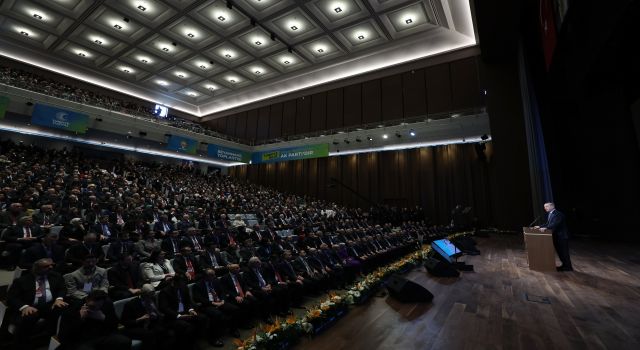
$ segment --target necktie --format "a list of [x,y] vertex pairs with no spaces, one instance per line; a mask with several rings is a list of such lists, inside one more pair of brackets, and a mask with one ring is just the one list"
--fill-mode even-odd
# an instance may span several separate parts
[[196,237],[194,236],[192,236],[192,240],[194,245],[194,248],[197,250],[201,250],[201,246],[200,246],[198,241]]
[[309,266],[304,258],[300,257],[300,258],[303,263],[303,265],[304,265],[307,272],[310,276],[313,276],[313,272],[311,270]]
[[44,225],[49,225],[49,219],[47,215],[44,215]]
[[215,290],[210,282],[206,282],[206,286],[208,291],[209,299],[210,301],[214,302],[218,302],[219,300],[219,299]]
[[183,313],[184,311],[184,306],[183,301],[180,290],[178,288],[177,292],[178,304],[178,308],[177,312],[179,313]]
[[25,238],[29,238],[33,237],[31,235],[30,228],[27,226],[25,226],[24,229],[24,236]]
[[273,269],[276,279],[279,282],[283,282],[283,280],[281,276],[277,270],[273,265],[274,264],[271,264],[271,268]]
[[110,236],[110,232],[107,225],[105,224],[103,224],[103,234],[108,237]]
[[191,261],[189,258],[185,258],[185,263],[187,268],[187,272],[190,276],[192,279],[195,275],[195,274],[193,266]]
[[262,288],[262,287],[266,286],[266,283],[259,270],[260,269],[255,269],[254,271],[258,278],[260,287]]
[[42,305],[46,303],[46,281],[45,277],[40,277],[38,280],[38,295],[39,293],[38,301],[38,305]]
[[210,258],[211,262],[211,264],[213,267],[217,267],[219,266],[217,262],[217,260],[214,253],[209,253]]
[[244,297],[244,293],[239,281],[235,275],[232,275],[232,277],[235,287],[236,291],[240,297]]

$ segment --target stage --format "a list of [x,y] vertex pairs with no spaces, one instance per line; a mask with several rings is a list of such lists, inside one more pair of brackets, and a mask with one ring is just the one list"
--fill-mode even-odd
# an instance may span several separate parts
[[436,296],[432,304],[402,304],[388,297],[374,297],[364,305],[353,309],[335,325],[315,338],[302,341],[295,349],[331,350],[346,349],[591,349],[640,349],[640,245],[604,244],[598,241],[571,240],[571,256],[575,271],[542,273],[529,270],[521,236],[492,235],[488,238],[477,238],[478,248],[483,254],[476,256],[466,256],[461,259],[475,266],[475,272],[463,272],[460,278],[435,278],[428,275],[423,267],[414,270],[405,276],[426,287]]

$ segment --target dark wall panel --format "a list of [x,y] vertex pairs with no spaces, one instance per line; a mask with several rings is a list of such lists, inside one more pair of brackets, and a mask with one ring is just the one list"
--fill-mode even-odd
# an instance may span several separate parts
[[269,139],[278,138],[282,135],[282,128],[283,110],[283,106],[282,102],[277,104],[271,105],[270,111],[269,134]]
[[298,98],[296,101],[297,105],[296,122],[296,134],[302,134],[310,132],[310,122],[311,102],[311,98]]
[[258,114],[258,124],[256,138],[259,141],[264,140],[268,138],[269,126],[269,118],[270,108],[269,106],[263,107],[259,109]]
[[426,88],[424,73],[424,69],[420,69],[405,73],[402,75],[403,87],[403,94],[404,116],[408,118],[416,116],[426,115],[427,111]]
[[233,115],[226,118],[227,120],[226,125],[226,129],[224,133],[231,136],[235,136],[235,133],[237,121],[237,115]]
[[246,138],[249,140],[255,140],[256,138],[257,133],[258,117],[258,110],[251,110],[247,112],[247,123]]
[[327,123],[327,106],[326,91],[321,93],[315,94],[310,97],[312,101],[311,104],[311,114],[310,127],[311,131],[325,130]]
[[381,100],[380,79],[375,80],[362,83],[362,99],[364,102],[362,108],[362,120],[364,124],[380,122],[381,120]]
[[247,112],[243,112],[238,114],[236,125],[235,136],[241,139],[247,139]]
[[296,132],[296,100],[291,100],[284,102],[283,107],[282,135],[285,136],[294,135]]
[[477,66],[475,57],[471,57],[463,60],[455,61],[450,63],[451,86],[452,100],[452,108],[456,110],[474,107],[480,105],[480,89],[477,78],[473,78],[478,76]]
[[425,69],[425,76],[427,92],[428,109],[428,113],[440,113],[447,112],[452,110],[451,86],[449,68],[449,64],[436,65],[438,66],[429,67]]
[[326,129],[332,129],[341,128],[343,125],[343,89],[335,89],[327,92],[327,122]]
[[361,84],[355,84],[344,88],[344,126],[356,126],[362,124],[362,89]]
[[394,120],[403,118],[402,93],[402,79],[401,75],[395,75],[387,77],[381,79],[381,108],[382,120]]

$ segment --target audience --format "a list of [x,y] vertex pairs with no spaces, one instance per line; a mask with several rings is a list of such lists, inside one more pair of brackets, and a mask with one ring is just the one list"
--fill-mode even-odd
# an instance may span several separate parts
[[[120,322],[125,325],[124,333],[133,339],[142,340],[144,348],[166,347],[168,343],[157,343],[154,335],[172,328],[175,332],[166,336],[182,346],[193,347],[197,334],[204,334],[212,345],[221,347],[223,334],[237,335],[238,329],[252,327],[255,318],[268,323],[276,316],[288,315],[291,307],[299,307],[307,296],[314,296],[333,288],[343,288],[359,276],[417,248],[418,237],[431,238],[452,232],[448,227],[428,226],[419,209],[372,208],[369,213],[306,197],[283,193],[214,173],[203,174],[194,169],[153,163],[97,160],[73,150],[56,150],[5,141],[0,143],[0,228],[2,235],[0,262],[9,269],[19,265],[41,275],[45,269],[50,281],[43,286],[56,291],[41,301],[19,288],[39,288],[34,278],[13,285],[9,293],[10,310],[19,326],[33,321],[20,316],[25,305],[37,310],[48,302],[65,309],[63,325],[82,325],[86,335],[61,329],[63,343],[92,349],[130,347],[130,339],[116,329],[112,302],[129,298]],[[31,326],[27,326],[19,335],[19,341],[26,343]],[[52,319],[58,314],[42,312],[42,317]],[[52,271],[54,261],[64,278]],[[186,284],[193,284],[193,301]]]

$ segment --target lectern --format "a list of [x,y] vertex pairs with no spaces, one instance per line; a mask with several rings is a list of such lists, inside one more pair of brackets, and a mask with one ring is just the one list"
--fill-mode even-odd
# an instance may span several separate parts
[[538,229],[531,227],[523,227],[524,238],[530,270],[543,271],[556,271],[555,260],[555,256],[553,244],[552,231],[547,229],[543,232]]

